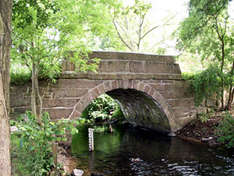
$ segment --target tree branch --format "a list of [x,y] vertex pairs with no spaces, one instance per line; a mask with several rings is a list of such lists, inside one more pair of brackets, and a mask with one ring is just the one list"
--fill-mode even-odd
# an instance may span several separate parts
[[150,33],[159,27],[161,27],[159,25],[157,26],[155,26],[146,32],[141,38],[141,40],[144,38]]
[[140,46],[142,38],[141,33],[142,35],[142,28],[144,23],[145,17],[145,15],[143,15],[140,19],[139,29],[138,34],[137,50],[139,51],[140,50]]
[[118,35],[120,39],[124,44],[130,51],[134,51],[133,50],[127,43],[123,38],[121,35],[115,22],[114,19],[112,21],[116,30]]

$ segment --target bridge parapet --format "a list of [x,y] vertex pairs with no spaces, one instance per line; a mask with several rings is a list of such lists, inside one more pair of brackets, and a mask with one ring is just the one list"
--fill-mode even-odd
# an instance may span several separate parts
[[86,73],[78,73],[74,72],[75,68],[74,64],[69,62],[65,62],[63,66],[63,78],[78,78],[101,79],[181,79],[181,73],[179,65],[174,62],[174,58],[171,56],[162,56],[146,54],[131,53],[111,52],[93,52],[90,56],[90,58],[101,58],[101,60],[98,69],[98,73],[94,73],[90,72]]

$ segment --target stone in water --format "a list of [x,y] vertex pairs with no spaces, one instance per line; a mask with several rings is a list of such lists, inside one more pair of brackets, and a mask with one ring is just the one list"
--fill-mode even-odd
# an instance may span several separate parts
[[82,176],[84,173],[84,171],[79,169],[74,169],[73,172],[74,175],[77,176]]

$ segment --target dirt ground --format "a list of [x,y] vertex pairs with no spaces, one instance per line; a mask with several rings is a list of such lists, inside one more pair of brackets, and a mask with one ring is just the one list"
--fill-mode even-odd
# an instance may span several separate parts
[[221,117],[217,116],[217,117],[210,118],[208,121],[204,122],[202,122],[198,119],[195,120],[186,125],[185,127],[177,132],[177,136],[183,139],[193,143],[195,142],[196,143],[207,144],[211,147],[215,147],[220,145],[217,141],[218,136],[216,134],[216,128],[221,120]]

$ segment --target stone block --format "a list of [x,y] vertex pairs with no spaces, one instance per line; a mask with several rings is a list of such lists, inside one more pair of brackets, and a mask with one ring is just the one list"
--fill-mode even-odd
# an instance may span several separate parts
[[113,61],[109,60],[108,61],[102,60],[100,64],[99,63],[99,67],[98,71],[99,73],[104,72],[110,73],[111,71],[111,73],[114,72],[129,72],[129,71],[128,67],[129,68],[128,64],[129,66],[129,61],[123,61],[117,60]]
[[192,106],[193,108],[194,104],[194,98],[192,97],[190,98],[184,98],[170,99],[167,100],[169,105],[174,106]]
[[71,114],[73,109],[69,108],[46,108],[42,110],[45,111],[49,113],[52,120],[56,120],[64,118],[68,118],[70,114]]
[[92,88],[96,86],[102,82],[101,80],[96,80],[80,79],[59,79],[57,83],[58,84],[53,85],[53,87],[64,88],[88,88],[88,89]]
[[144,92],[148,94],[148,93],[150,89],[151,88],[147,85],[145,85],[144,88]]
[[124,80],[118,80],[119,86],[117,87],[124,89]]
[[128,80],[129,84],[128,82],[129,85],[128,86],[129,89],[133,89],[134,87],[133,83],[134,85],[134,81],[132,80]]
[[128,89],[129,87],[129,80],[124,80],[122,81],[123,83],[123,87],[124,89]]
[[112,85],[111,81],[105,81],[104,84],[104,88],[105,92],[107,92],[111,90],[112,90]]
[[136,89],[137,91],[138,87],[138,83],[141,82],[137,80],[133,80],[133,89]]
[[82,113],[78,111],[76,111],[72,114],[71,119],[75,120],[78,119],[80,118],[78,117],[80,117]]
[[86,88],[54,88],[52,89],[53,93],[53,97],[56,98],[74,97],[80,97],[87,93],[88,91],[88,89]]
[[111,84],[112,90],[116,89],[120,86],[116,85],[118,84],[118,81],[112,81]]
[[47,108],[56,107],[72,107],[80,100],[78,99],[69,99],[65,98],[63,99],[43,99],[43,107]]
[[132,73],[145,73],[144,62],[145,61],[131,61],[129,64],[129,65],[130,70],[128,70]]
[[[98,90],[98,88],[95,88],[93,89],[89,92],[88,97],[89,95],[91,100],[96,99],[99,95],[100,97],[100,94]],[[91,96],[90,97],[90,95],[91,95]]]
[[138,90],[143,91],[144,91],[144,88],[145,84],[141,82],[138,87]]
[[155,90],[152,86],[148,93],[148,95],[150,95],[152,97],[154,93]]
[[106,92],[104,88],[104,84],[102,84],[96,88],[98,88],[98,91],[100,95]]

